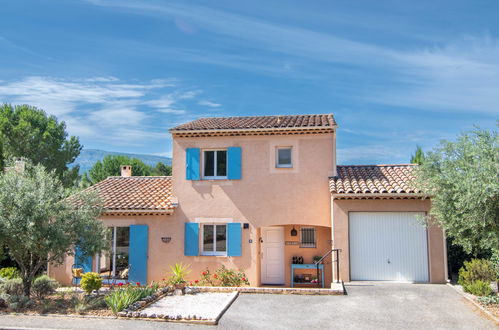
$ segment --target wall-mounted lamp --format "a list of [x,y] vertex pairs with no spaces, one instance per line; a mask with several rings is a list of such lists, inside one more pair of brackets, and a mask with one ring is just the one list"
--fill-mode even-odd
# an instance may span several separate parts
[[171,237],[161,237],[162,242],[165,243],[169,243],[171,241]]
[[297,236],[297,231],[293,225],[293,228],[290,233],[291,236]]

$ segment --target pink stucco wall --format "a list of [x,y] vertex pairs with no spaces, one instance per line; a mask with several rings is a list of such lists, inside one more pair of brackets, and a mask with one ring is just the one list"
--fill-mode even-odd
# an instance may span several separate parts
[[[191,265],[190,279],[199,278],[199,274],[207,268],[213,270],[223,265],[231,268],[244,269],[252,285],[260,285],[260,256],[259,235],[261,226],[301,224],[322,226],[318,233],[321,242],[317,249],[302,249],[304,255],[312,257],[327,249],[324,243],[330,239],[330,200],[328,177],[335,174],[335,147],[334,134],[330,134],[303,135],[188,138],[175,138],[173,142],[173,195],[178,198],[179,205],[172,216],[105,216],[101,217],[107,226],[128,226],[132,224],[145,224],[149,226],[149,240],[148,281],[157,281],[168,275],[169,266],[179,261]],[[184,256],[184,222],[234,222],[249,223],[249,229],[242,229],[242,257],[198,256],[194,257]],[[224,148],[237,145],[242,148],[242,180],[210,180],[190,181],[185,179],[185,149],[194,147],[203,149]],[[278,146],[292,146],[293,168],[275,168],[275,151]],[[69,261],[61,267],[49,267],[49,274],[62,282],[71,277]],[[289,268],[294,247],[287,247],[285,256],[286,280],[289,285]],[[162,236],[172,237],[172,241],[166,244],[161,241]],[[330,278],[330,270],[326,274],[328,282]]]

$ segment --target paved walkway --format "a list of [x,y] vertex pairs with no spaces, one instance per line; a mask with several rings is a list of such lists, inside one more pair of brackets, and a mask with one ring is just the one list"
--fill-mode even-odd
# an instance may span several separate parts
[[[224,329],[339,329],[481,329],[497,329],[493,322],[481,315],[479,311],[451,288],[445,285],[415,284],[386,284],[358,283],[346,286],[349,296],[320,296],[241,294],[221,319],[218,327]],[[12,316],[0,316],[0,328],[12,327],[17,328],[100,329],[177,329],[181,328],[214,329],[214,326],[201,326],[149,321],[104,319],[61,318]]]

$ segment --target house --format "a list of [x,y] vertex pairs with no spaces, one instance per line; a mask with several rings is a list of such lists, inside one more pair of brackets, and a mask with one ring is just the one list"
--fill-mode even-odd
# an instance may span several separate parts
[[[132,177],[130,166],[122,166],[122,177],[111,177],[89,188],[97,192],[105,202],[105,211],[100,218],[109,228],[113,248],[112,253],[78,261],[86,271],[112,272],[118,275],[131,264],[129,279],[143,283],[160,280],[168,274],[169,266],[177,262],[190,264],[192,271],[190,277],[195,280],[206,269],[214,270],[222,265],[245,271],[252,285],[291,285],[296,278],[309,284],[315,276],[315,269],[292,269],[293,261],[312,265],[314,257],[325,255],[333,249],[338,249],[338,263],[333,262],[332,254],[325,258],[323,272],[325,287],[334,280],[380,280],[441,283],[446,281],[446,255],[443,231],[435,225],[422,226],[422,218],[430,209],[431,201],[421,192],[410,187],[414,165],[336,166],[336,123],[332,114],[310,115],[210,118],[203,118],[172,128],[173,148],[173,177]],[[71,281],[71,267],[76,261],[69,255],[62,266],[49,265],[49,275],[66,284]]]

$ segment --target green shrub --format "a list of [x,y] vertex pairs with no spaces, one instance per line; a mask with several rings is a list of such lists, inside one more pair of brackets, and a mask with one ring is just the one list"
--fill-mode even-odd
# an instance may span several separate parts
[[83,274],[81,280],[80,284],[82,289],[89,294],[95,290],[99,290],[102,286],[102,278],[97,273],[93,272],[88,272]]
[[467,292],[477,296],[487,296],[492,294],[492,290],[490,286],[490,281],[488,281],[476,280],[476,281],[463,285],[463,289]]
[[496,279],[499,279],[499,249],[493,251],[492,256],[490,260],[491,263],[495,271],[496,275]]
[[56,290],[59,285],[57,281],[53,279],[46,275],[43,275],[35,279],[32,286],[32,291],[38,299],[43,299],[47,296],[56,292]]
[[229,269],[222,265],[219,269],[218,268],[213,275],[208,269],[202,272],[200,281],[194,281],[194,285],[198,285],[198,282],[200,285],[211,286],[237,287],[244,285],[249,285],[248,279],[246,275],[243,271],[239,270]]
[[19,278],[13,278],[15,279],[10,279],[5,281],[1,286],[1,291],[9,295],[14,296],[19,296],[24,295],[24,292],[22,280]]
[[18,269],[14,267],[8,267],[4,268],[1,268],[0,271],[0,277],[5,279],[9,279],[20,278],[20,273]]
[[105,297],[105,301],[112,311],[116,314],[129,306],[135,302],[140,300],[143,298],[153,294],[155,291],[155,289],[151,287],[143,287],[127,285],[116,290]]
[[73,296],[71,299],[71,303],[76,313],[82,314],[89,310],[97,309],[107,307],[103,296],[94,296],[90,295],[88,296]]
[[468,285],[480,280],[481,281],[491,283],[489,282],[494,281],[497,279],[495,271],[492,264],[489,260],[483,259],[471,259],[473,260],[464,262],[464,266],[459,270],[459,276],[458,283],[463,286]]
[[23,309],[28,308],[33,305],[33,301],[29,299],[30,298],[23,295],[10,295],[7,301],[8,305],[8,306],[11,310],[15,311],[19,311]]
[[484,297],[479,297],[478,300],[481,304],[486,305],[492,305],[499,304],[499,296],[482,296]]

